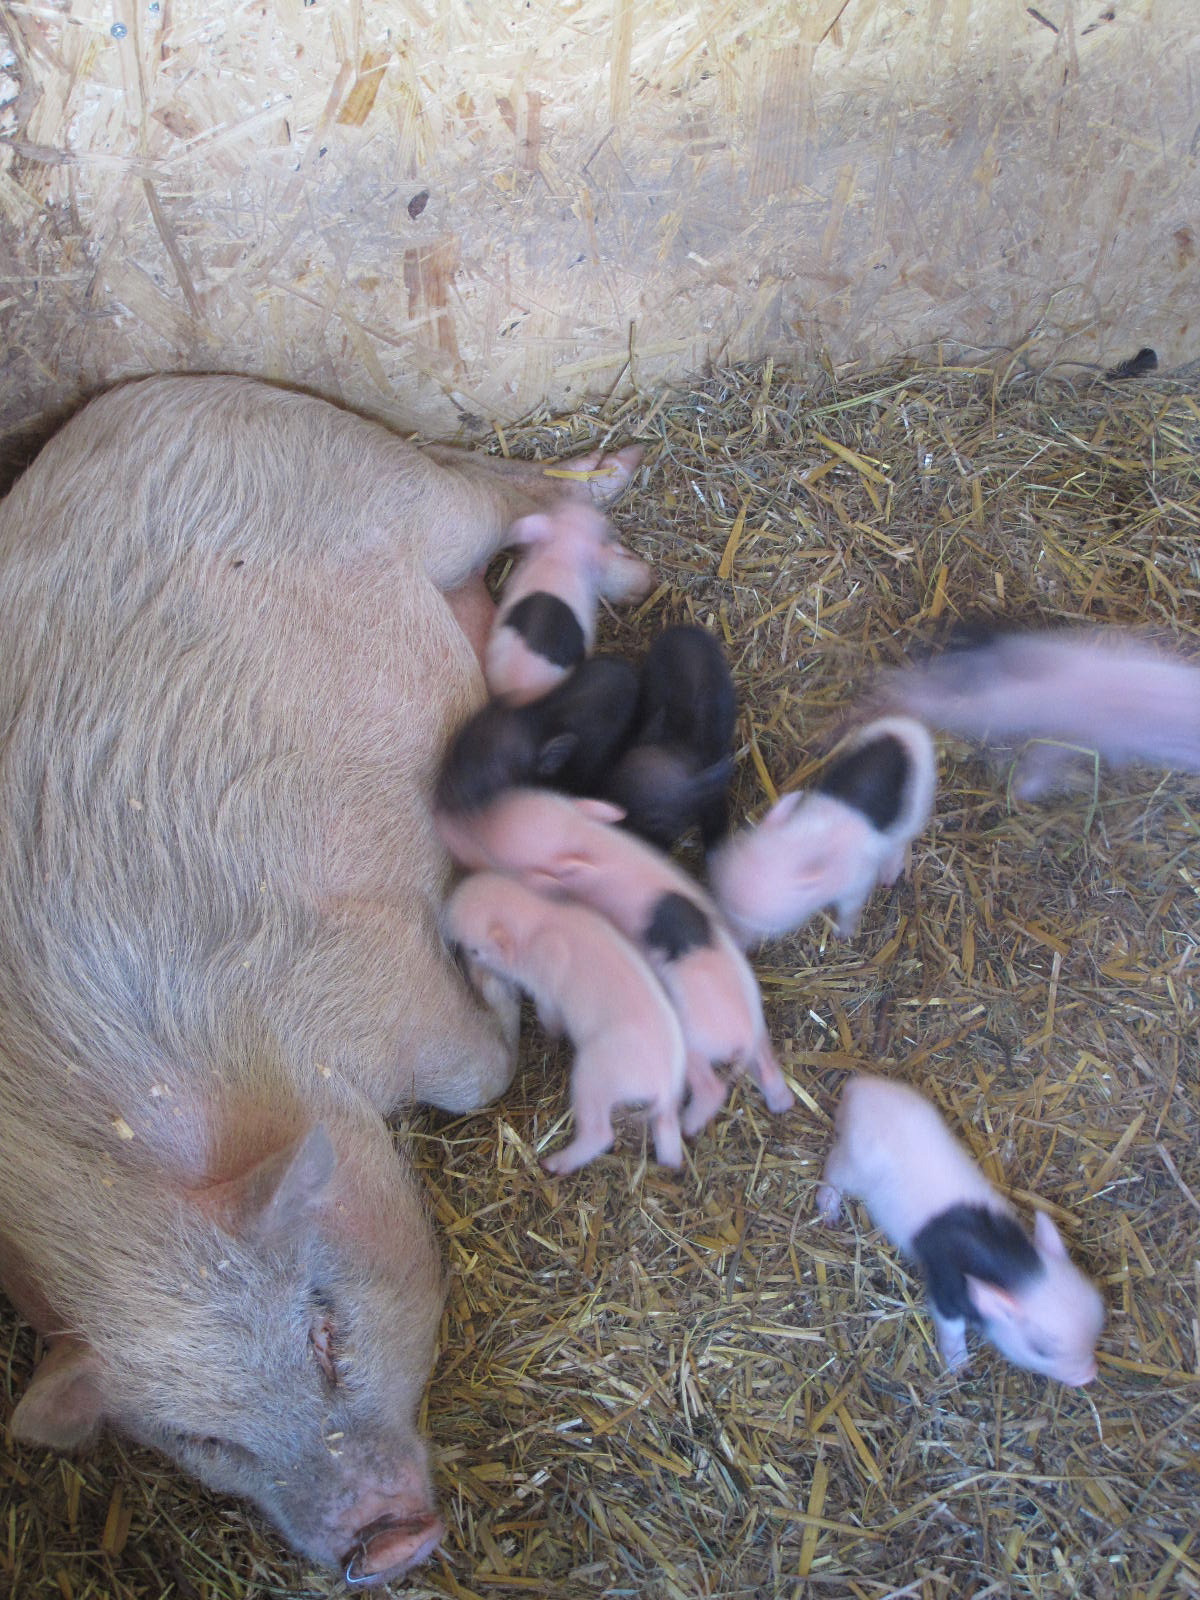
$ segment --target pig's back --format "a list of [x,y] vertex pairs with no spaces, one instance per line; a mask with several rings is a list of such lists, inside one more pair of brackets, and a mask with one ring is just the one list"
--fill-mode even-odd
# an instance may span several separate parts
[[150,1091],[167,1060],[198,1076],[261,1051],[326,1063],[372,1089],[395,1047],[403,1009],[395,969],[429,941],[445,869],[424,799],[445,730],[480,698],[480,677],[465,639],[419,565],[419,522],[429,489],[429,463],[390,434],[321,402],[244,379],[150,379],[97,400],[54,438],[0,507],[0,1065],[8,1105],[78,1107],[112,1100],[108,1080]]
[[875,1224],[904,1251],[927,1221],[956,1203],[981,1204],[1004,1210],[1003,1203],[929,1101],[906,1085],[862,1074],[846,1083],[838,1125],[849,1142],[852,1178],[847,1191],[863,1200]]

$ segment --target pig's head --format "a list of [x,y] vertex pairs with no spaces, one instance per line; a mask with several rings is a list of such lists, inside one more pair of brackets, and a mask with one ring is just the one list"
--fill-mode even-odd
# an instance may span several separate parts
[[1012,1290],[975,1278],[967,1277],[967,1293],[989,1341],[1014,1364],[1073,1386],[1085,1385],[1096,1376],[1095,1346],[1105,1320],[1103,1301],[1094,1284],[1071,1262],[1062,1240],[1050,1218],[1040,1211],[1035,1217],[1033,1244],[1041,1267]]
[[[166,1454],[213,1489],[251,1499],[304,1556],[340,1570],[359,1586],[385,1582],[429,1556],[441,1535],[417,1413],[432,1365],[444,1287],[438,1252],[417,1192],[380,1117],[364,1106],[360,1115],[331,1116],[206,1187],[176,1190],[158,1216],[163,1230],[123,1258],[115,1255],[130,1219],[95,1251],[98,1286],[69,1319],[81,1333],[55,1341],[13,1414],[14,1436],[60,1449],[81,1446],[105,1423]],[[154,1214],[132,1183],[119,1199],[149,1223]]]
[[839,898],[865,872],[873,882],[874,860],[868,858],[874,832],[864,817],[853,809],[823,795],[796,792],[783,796],[757,827],[741,830],[713,853],[708,866],[714,896],[734,935],[746,946],[796,930],[819,911]]
[[628,600],[645,594],[651,585],[653,574],[650,566],[621,549],[616,531],[607,518],[593,507],[581,502],[564,501],[550,513],[536,513],[519,519],[510,530],[511,542],[522,547],[552,549],[554,556],[586,576],[597,593],[612,601]]

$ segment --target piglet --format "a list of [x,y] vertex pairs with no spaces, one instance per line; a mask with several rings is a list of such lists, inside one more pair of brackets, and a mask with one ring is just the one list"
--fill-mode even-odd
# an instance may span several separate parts
[[490,693],[517,706],[548,692],[588,654],[595,640],[597,599],[628,600],[646,594],[653,576],[647,564],[620,550],[612,524],[601,512],[581,502],[566,501],[548,511],[525,516],[512,525],[510,542],[526,550],[505,587],[485,653],[484,671]]
[[737,707],[733,678],[718,641],[702,627],[683,625],[668,628],[653,641],[642,668],[636,722],[630,747],[606,777],[601,792],[625,809],[625,827],[667,850],[697,824],[705,850],[712,848],[728,830],[728,789],[733,770],[731,750]]
[[684,1045],[679,1023],[664,990],[641,955],[604,918],[580,905],[547,899],[512,878],[484,872],[466,878],[449,899],[442,917],[447,937],[461,948],[470,966],[484,969],[531,994],[543,1027],[553,1036],[565,1030],[576,1049],[571,1085],[576,1134],[572,1142],[543,1162],[548,1171],[561,1175],[575,1170],[613,1146],[612,1112],[618,1105],[646,1104],[659,1162],[676,1167],[683,1163],[679,1110],[684,1090]]
[[994,745],[1032,739],[1019,764],[1015,789],[1027,799],[1061,787],[1080,751],[1093,752],[1112,765],[1140,763],[1192,772],[1200,771],[1200,669],[1115,628],[1003,633],[973,628],[941,656],[892,675],[884,691],[890,704],[944,731]]
[[690,1100],[682,1119],[685,1134],[696,1134],[722,1105],[727,1089],[713,1070],[713,1063],[728,1062],[736,1074],[747,1070],[759,1085],[772,1112],[785,1111],[794,1101],[769,1043],[756,980],[708,897],[695,882],[660,853],[612,824],[622,819],[621,809],[601,801],[575,800],[543,791],[520,789],[509,791],[485,810],[461,817],[438,816],[438,828],[449,849],[463,865],[519,874],[540,889],[561,892],[597,910],[642,950],[673,1003],[683,1029]]
[[818,1211],[827,1222],[837,1220],[843,1196],[862,1199],[879,1230],[919,1264],[927,1285],[939,1350],[949,1368],[967,1361],[966,1324],[975,1323],[985,1338],[1015,1364],[1077,1387],[1096,1377],[1095,1345],[1104,1321],[1103,1302],[1095,1286],[1070,1260],[1060,1236],[1046,1213],[1036,1212],[1031,1239],[1020,1224],[1012,1207],[988,1182],[929,1101],[909,1086],[868,1075],[855,1075],[845,1086],[837,1120],[838,1135],[817,1194]]
[[580,795],[596,794],[629,734],[635,717],[639,684],[636,668],[613,656],[598,655],[583,661],[548,693],[521,706],[491,700],[457,731],[446,750],[434,795],[438,810],[456,814],[486,806],[506,789],[524,785],[546,786]]
[[922,723],[899,716],[879,719],[856,730],[843,754],[826,768],[813,792],[785,794],[757,826],[739,831],[713,854],[709,864],[715,898],[732,929],[747,945],[796,930],[824,906],[835,906],[838,934],[854,933],[864,905],[877,883],[891,885],[905,869],[912,840],[927,823],[936,790],[936,757],[932,740]]

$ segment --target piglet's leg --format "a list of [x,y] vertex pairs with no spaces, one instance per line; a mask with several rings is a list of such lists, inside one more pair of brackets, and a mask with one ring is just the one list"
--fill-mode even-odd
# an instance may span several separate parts
[[710,1061],[702,1054],[690,1052],[686,1062],[686,1081],[691,1094],[681,1120],[683,1134],[693,1137],[710,1121],[725,1102],[727,1087],[714,1071]]
[[835,932],[841,938],[851,937],[857,934],[862,912],[871,891],[859,895],[847,896],[835,902]]
[[774,1113],[783,1113],[793,1106],[795,1098],[774,1055],[769,1042],[765,1036],[760,1040],[757,1052],[746,1061],[746,1069],[762,1091],[768,1107]]
[[611,1118],[611,1102],[603,1082],[604,1074],[590,1072],[586,1066],[582,1069],[577,1059],[573,1080],[573,1106],[576,1136],[568,1145],[544,1159],[542,1165],[549,1173],[561,1175],[575,1171],[612,1147],[614,1140]]
[[824,1182],[818,1188],[816,1195],[816,1206],[819,1216],[827,1223],[831,1224],[837,1221],[842,1212],[842,1197],[840,1191],[830,1183]]
[[964,1366],[969,1358],[965,1334],[965,1321],[961,1319],[949,1319],[942,1317],[931,1305],[930,1310],[939,1352],[947,1368],[952,1370]]
[[911,844],[907,844],[897,850],[882,863],[879,875],[879,882],[886,887],[891,887],[903,875],[909,871],[911,864]]
[[677,1109],[672,1106],[659,1111],[650,1119],[657,1160],[661,1165],[677,1168],[683,1165],[683,1149],[680,1120]]

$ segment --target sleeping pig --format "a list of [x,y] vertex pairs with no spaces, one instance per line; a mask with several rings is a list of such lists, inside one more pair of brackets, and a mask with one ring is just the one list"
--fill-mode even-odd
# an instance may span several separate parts
[[546,693],[588,654],[595,640],[597,601],[602,597],[614,602],[639,597],[648,591],[653,576],[649,566],[620,549],[612,524],[595,508],[572,500],[549,512],[527,516],[515,522],[506,541],[526,549],[505,586],[487,646],[484,665],[488,688],[494,696],[517,706]]
[[1030,740],[1018,766],[1016,791],[1032,799],[1062,785],[1082,752],[1093,752],[1112,765],[1141,763],[1192,772],[1200,771],[1200,664],[1190,664],[1114,628],[995,634],[974,627],[941,656],[891,675],[884,689],[889,703],[943,731],[992,744]]
[[837,1121],[837,1139],[826,1165],[816,1204],[825,1221],[837,1220],[843,1196],[862,1199],[876,1227],[920,1265],[927,1285],[939,1351],[949,1368],[967,1361],[965,1330],[969,1322],[1013,1363],[1076,1387],[1096,1376],[1094,1349],[1104,1321],[1104,1307],[1096,1287],[1074,1265],[1048,1215],[1036,1212],[1031,1239],[1006,1200],[992,1188],[961,1144],[953,1137],[935,1108],[911,1087],[868,1075],[855,1075],[845,1085]]
[[577,1049],[572,1072],[573,1141],[542,1162],[548,1172],[570,1173],[609,1149],[614,1141],[612,1115],[617,1106],[645,1104],[659,1162],[671,1166],[683,1164],[679,1109],[684,1089],[684,1047],[679,1022],[662,987],[640,954],[606,919],[580,905],[545,898],[512,878],[484,871],[465,878],[448,901],[442,921],[447,938],[459,946],[468,961],[519,987],[534,999],[540,1022],[552,1036],[564,1031]]
[[709,870],[716,902],[745,945],[794,931],[826,905],[836,908],[836,931],[843,936],[855,932],[863,907],[878,882],[890,886],[905,869],[912,839],[923,829],[931,813],[936,785],[936,755],[927,729],[907,717],[885,717],[856,730],[842,754],[824,770],[814,791],[784,795],[758,825],[736,833],[710,857]]
[[597,794],[632,728],[638,697],[638,674],[634,667],[615,656],[597,655],[583,661],[547,694],[519,706],[493,700],[479,710],[454,734],[443,760],[435,794],[437,809],[450,813],[474,810],[490,803],[508,788],[524,785],[546,786],[581,795]]
[[734,681],[718,641],[702,627],[682,625],[668,628],[653,641],[642,668],[637,713],[630,746],[607,775],[600,793],[624,808],[624,825],[660,848],[669,849],[693,827],[698,825],[703,846],[710,850],[728,829],[728,788],[733,769],[731,749],[737,711]]
[[713,1070],[713,1062],[729,1062],[736,1074],[747,1070],[760,1087],[771,1111],[786,1111],[794,1101],[768,1041],[757,982],[709,899],[695,882],[660,853],[615,826],[621,809],[601,801],[575,800],[542,791],[517,788],[480,812],[457,817],[439,815],[438,825],[450,850],[464,866],[518,874],[540,889],[562,892],[602,913],[643,951],[667,992],[679,1016],[687,1052],[687,1079],[691,1097],[683,1117],[683,1131],[690,1135],[701,1129],[722,1105],[727,1090]]
[[[587,502],[590,482],[546,477],[543,467],[413,446],[389,431],[312,397],[239,377],[195,376],[131,382],[90,403],[51,440],[0,506],[0,1283],[49,1346],[10,1419],[14,1441],[74,1449],[108,1424],[165,1453],[214,1488],[252,1499],[300,1552],[365,1584],[381,1584],[428,1556],[443,1532],[418,1419],[445,1297],[442,1265],[420,1189],[383,1120],[417,1099],[467,1111],[501,1093],[514,1070],[517,1006],[504,984],[470,990],[437,934],[450,865],[433,829],[428,800],[446,734],[483,700],[479,663],[455,617],[516,517]],[[613,457],[607,487],[620,490],[634,459]]]

